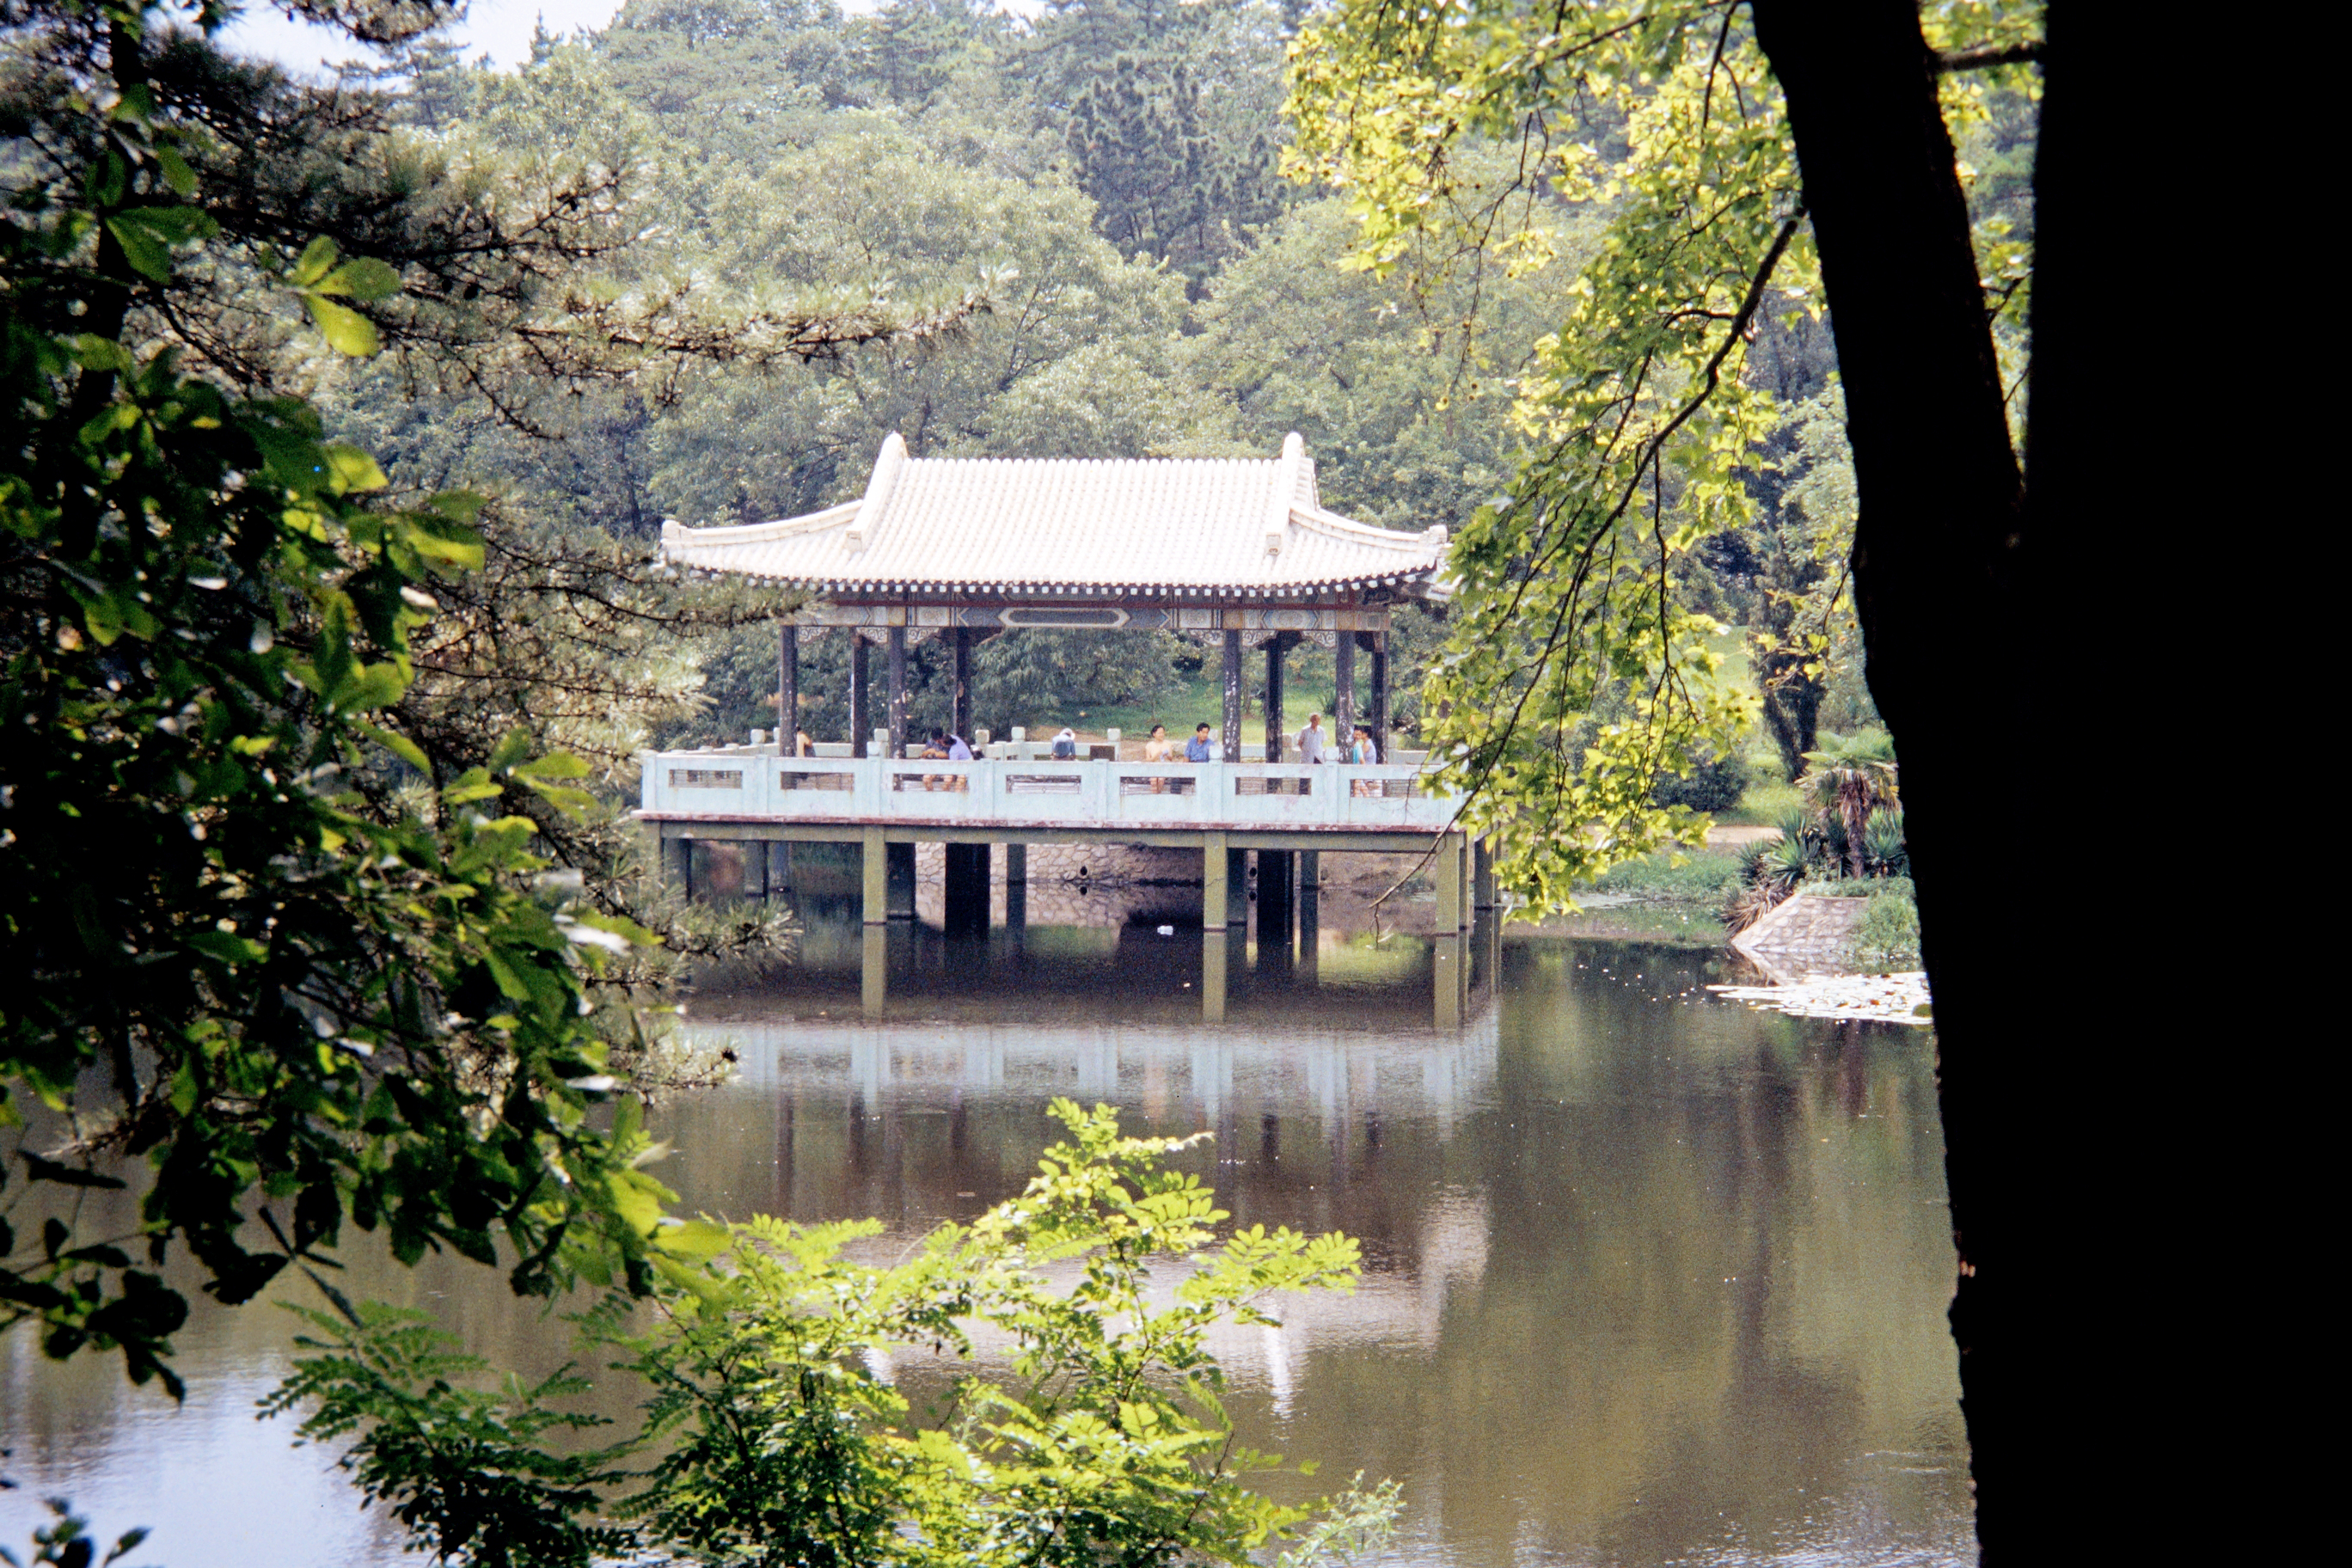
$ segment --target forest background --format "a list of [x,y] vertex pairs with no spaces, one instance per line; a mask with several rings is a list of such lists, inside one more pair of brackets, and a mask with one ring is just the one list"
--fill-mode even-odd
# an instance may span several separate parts
[[[488,485],[510,512],[581,540],[647,552],[665,517],[699,525],[755,521],[816,510],[858,495],[882,437],[896,429],[918,457],[1265,457],[1294,429],[1304,435],[1328,505],[1397,529],[1461,525],[1510,484],[1524,436],[1512,410],[1518,379],[1602,234],[1604,204],[1560,205],[1553,252],[1534,264],[1347,268],[1355,226],[1346,197],[1283,178],[1285,50],[1308,9],[1297,4],[1052,4],[1032,20],[952,0],[904,0],[862,15],[793,0],[632,0],[602,33],[535,41],[530,61],[511,74],[468,64],[441,37],[407,45],[382,73],[404,133],[467,165],[552,182],[562,168],[621,171],[633,243],[601,264],[606,297],[689,288],[708,309],[792,309],[925,320],[976,300],[982,309],[919,343],[894,337],[781,371],[695,359],[587,387],[535,373],[425,384],[401,357],[321,365],[319,395],[331,422],[407,486]],[[1853,496],[1826,326],[1799,309],[1769,310],[1749,362],[1786,415],[1745,476],[1759,504],[1676,561],[1688,602],[1724,621],[1735,674],[1751,667],[1764,700],[1761,763],[1794,778],[1820,725],[1848,731],[1874,721],[1843,587]],[[635,747],[729,741],[775,724],[773,634],[753,620],[632,647],[629,704],[593,703],[545,732],[625,775]],[[992,730],[1080,723],[1108,709],[1189,727],[1202,651],[1171,636],[1026,633],[983,645],[975,667],[974,722]],[[803,652],[802,727],[822,740],[845,734],[846,645],[819,638]],[[2031,161],[2030,116],[1992,116],[1977,134],[1988,207],[2016,200]],[[1413,608],[1400,616],[1394,676],[1402,744],[1418,725],[1420,680],[1444,632]],[[919,729],[947,721],[940,649],[924,645],[910,658],[911,721]],[[1308,650],[1291,679],[1309,705],[1328,705],[1328,658]],[[1797,626],[1819,635],[1797,655],[1787,650]]]

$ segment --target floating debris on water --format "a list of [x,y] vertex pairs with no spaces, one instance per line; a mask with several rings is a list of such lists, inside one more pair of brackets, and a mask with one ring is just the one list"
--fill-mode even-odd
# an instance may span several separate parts
[[1759,1010],[1776,1010],[1792,1016],[1866,1019],[1927,1026],[1932,1023],[1930,998],[1925,972],[1914,971],[1874,974],[1807,977],[1804,981],[1773,985],[1709,984],[1706,989],[1728,1000],[1744,1002]]

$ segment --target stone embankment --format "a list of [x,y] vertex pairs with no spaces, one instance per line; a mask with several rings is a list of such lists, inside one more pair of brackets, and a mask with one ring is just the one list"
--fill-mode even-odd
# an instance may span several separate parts
[[1793,894],[1730,940],[1732,946],[1776,978],[1801,978],[1842,973],[1846,969],[1846,951],[1868,901],[1864,898],[1809,896],[1801,892]]

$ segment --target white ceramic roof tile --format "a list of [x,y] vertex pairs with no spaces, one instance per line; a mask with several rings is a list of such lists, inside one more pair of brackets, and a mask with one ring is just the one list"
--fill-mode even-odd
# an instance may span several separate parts
[[1276,591],[1385,582],[1426,583],[1443,563],[1444,530],[1405,533],[1359,523],[1319,509],[1313,465],[1294,435],[1275,459],[909,459],[896,435],[886,440],[864,500],[799,518],[748,526],[700,529],[664,525],[665,557],[678,566],[788,581],[835,591],[869,587],[890,592],[928,585],[992,589],[1177,588]]

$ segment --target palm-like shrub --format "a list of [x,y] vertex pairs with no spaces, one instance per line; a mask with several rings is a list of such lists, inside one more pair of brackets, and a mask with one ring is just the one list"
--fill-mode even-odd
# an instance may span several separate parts
[[1825,831],[1833,822],[1842,832],[1841,856],[1848,875],[1859,878],[1865,874],[1866,825],[1874,811],[1896,805],[1898,798],[1897,765],[1890,737],[1883,731],[1866,731],[1848,739],[1832,737],[1826,749],[1805,753],[1809,768],[1798,784],[1814,804]]
[[1895,806],[1874,810],[1864,826],[1863,836],[1864,858],[1871,875],[1881,877],[1907,877],[1910,873],[1902,808]]

